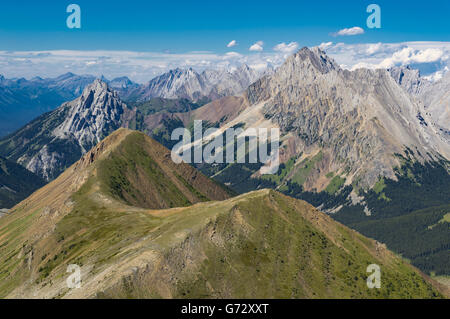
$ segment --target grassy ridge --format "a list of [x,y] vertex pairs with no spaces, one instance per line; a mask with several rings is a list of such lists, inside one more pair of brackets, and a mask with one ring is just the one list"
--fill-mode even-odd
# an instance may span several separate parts
[[[123,280],[120,284],[98,295],[103,298],[167,297],[168,289],[170,297],[179,298],[429,298],[441,296],[423,278],[401,259],[383,250],[378,251],[375,243],[322,215],[307,204],[286,197],[276,192],[266,190],[241,196],[238,200],[230,200],[216,205],[203,213],[200,207],[186,209],[182,216],[190,216],[194,209],[201,214],[217,214],[207,226],[190,233],[182,243],[165,253],[160,267]],[[366,283],[366,267],[374,263],[380,264],[383,272],[382,289],[368,289]],[[176,277],[176,281],[167,283],[159,278]],[[182,252],[186,259],[178,255]]]
[[[261,190],[229,199],[227,192],[188,165],[176,165],[169,161],[170,152],[145,135],[122,129],[106,139],[62,175],[16,207],[12,213],[0,219],[0,297],[29,297],[36,296],[49,298],[84,297],[244,298],[439,298],[443,295],[413,267],[378,243],[368,239],[333,220],[305,202],[290,198],[272,190]],[[65,284],[68,264],[76,264],[82,267],[82,289],[69,290]],[[371,264],[379,264],[382,270],[382,289],[367,289],[367,267]],[[182,204],[184,199],[198,203],[192,206],[163,209],[148,209],[150,200],[157,198],[160,206]],[[205,198],[225,200],[204,202]]]
[[119,145],[103,162],[98,165],[98,179],[104,193],[120,200],[129,205],[152,209],[188,206],[198,202],[216,199],[224,199],[229,197],[229,191],[220,185],[204,176],[187,164],[174,164],[170,158],[170,152],[165,148],[141,133],[132,133],[127,136],[124,142]]

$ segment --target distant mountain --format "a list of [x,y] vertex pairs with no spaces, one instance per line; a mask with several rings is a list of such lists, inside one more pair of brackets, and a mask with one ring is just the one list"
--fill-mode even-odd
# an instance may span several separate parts
[[31,193],[45,185],[45,181],[20,165],[0,157],[0,209],[11,208],[17,203],[28,197]]
[[120,118],[126,106],[120,99],[117,92],[109,89],[106,83],[96,80],[84,89],[82,95],[73,101],[65,103],[54,111],[44,114],[15,133],[0,141],[0,154],[18,163],[47,180],[52,180],[73,163],[79,159],[83,154],[112,132],[121,126]]
[[103,77],[102,76],[102,81],[108,84],[109,87],[118,92],[118,93],[120,97],[126,96],[130,91],[137,89],[140,85],[130,80],[128,77],[125,76],[123,77],[114,78],[113,80],[109,80]]
[[397,83],[405,90],[409,93],[413,95],[417,95],[421,93],[425,88],[431,85],[431,83],[425,79],[421,77],[419,70],[412,68],[408,66],[404,66],[400,67],[395,67],[388,69],[388,71]]
[[0,137],[13,132],[33,119],[46,112],[53,110],[64,102],[72,100],[80,95],[86,86],[94,81],[96,77],[90,76],[80,76],[70,73],[68,73],[55,78],[44,79],[37,77],[30,80],[22,79],[5,79],[2,75],[0,78]]
[[155,97],[171,99],[177,99],[179,98],[188,99],[194,102],[209,100],[214,100],[221,97],[238,94],[244,91],[248,86],[259,78],[261,74],[246,65],[242,65],[241,67],[232,71],[222,70],[206,70],[199,74],[191,68],[186,70],[177,68],[153,79],[149,83],[142,85],[138,88],[130,90],[127,94],[121,95],[125,100],[132,101],[143,102]]
[[401,87],[416,88],[418,92],[427,92],[410,68],[411,74],[396,77],[398,84],[387,70],[360,69],[352,72],[342,69],[319,49],[304,48],[291,57],[271,75],[265,76],[250,86],[241,97],[225,98],[215,101],[187,114],[176,114],[178,120],[188,123],[197,118],[207,121],[223,130],[232,127],[277,127],[281,129],[280,169],[276,174],[260,176],[260,164],[233,164],[197,165],[204,173],[227,185],[239,193],[270,187],[296,198],[304,199],[366,235],[384,242],[428,273],[450,274],[448,248],[449,243],[447,210],[450,202],[450,143],[433,122],[433,117],[419,98]]
[[447,72],[442,79],[424,88],[423,89],[419,97],[423,101],[425,109],[431,116],[434,122],[438,125],[439,129],[443,132],[450,142],[450,72]]
[[153,120],[163,117],[172,112],[184,112],[196,109],[201,106],[185,99],[173,99],[153,98],[148,101],[140,103],[130,103],[129,107],[121,101],[118,90],[110,88],[108,84],[98,79],[84,89],[81,96],[73,101],[64,103],[55,110],[42,115],[14,133],[0,140],[0,155],[20,164],[49,182],[55,178],[101,140],[120,127],[138,129],[152,135],[154,129],[160,125]]
[[[79,158],[89,149],[112,131],[122,126],[142,130],[152,135],[154,130],[160,125],[153,120],[163,118],[169,113],[191,111],[202,106],[192,101],[196,95],[184,94],[188,98],[180,99],[170,99],[166,97],[184,96],[179,92],[185,92],[197,79],[202,86],[209,81],[210,93],[208,99],[217,96],[231,94],[235,91],[241,91],[257,74],[249,67],[245,66],[230,73],[220,73],[204,71],[200,76],[192,70],[185,72],[181,70],[172,71],[165,75],[153,80],[155,84],[160,81],[173,82],[165,77],[175,77],[179,83],[170,85],[170,90],[174,95],[162,93],[166,91],[162,85],[158,94],[164,96],[155,98],[150,95],[139,95],[141,102],[130,102],[128,108],[120,99],[130,91],[137,90],[138,86],[126,77],[118,78],[111,81],[98,79],[84,89],[81,96],[73,101],[65,103],[55,110],[42,115],[19,130],[0,141],[0,155],[18,163],[47,180],[52,180]],[[75,76],[70,73],[60,77],[60,81],[69,83]],[[46,81],[36,79],[32,81]]]
[[424,112],[430,116],[432,121],[430,122],[449,142],[450,140],[450,72],[444,74],[443,78],[435,82],[431,82],[421,76],[419,71],[408,67],[396,67],[388,70],[392,76],[400,86],[423,105]]
[[[432,120],[422,106],[414,101],[393,79],[385,70],[373,70],[361,69],[352,72],[342,69],[319,49],[304,48],[290,57],[271,75],[265,76],[251,85],[243,94],[243,98],[234,100],[235,105],[229,105],[226,110],[230,112],[227,121],[221,123],[222,129],[244,122],[246,127],[260,126],[264,122],[266,127],[279,127],[283,135],[282,160],[287,166],[284,175],[270,178],[279,186],[290,182],[302,186],[304,190],[313,191],[327,190],[333,192],[346,185],[351,185],[355,190],[372,188],[381,177],[395,178],[394,168],[402,163],[394,154],[403,154],[408,147],[419,161],[435,161],[442,158],[450,159],[450,145],[434,128],[426,124]],[[216,115],[217,102],[203,106],[194,112],[193,117],[214,122],[220,121]]]
[[[129,102],[146,102],[154,98],[177,99],[187,99],[192,102],[202,104],[221,97],[241,93],[262,74],[244,65],[230,72],[225,70],[206,70],[200,74],[191,69],[186,70],[176,69],[153,79],[148,84],[140,85],[133,82],[127,77],[120,77],[110,80],[102,76],[101,80],[118,93],[123,100]],[[96,78],[90,75],[79,76],[72,73],[67,73],[58,77],[45,79],[37,77],[30,80],[22,79],[7,79],[0,75],[0,137],[14,132],[22,126],[46,112],[52,111],[63,103],[79,97],[87,85],[91,84]]]
[[[368,239],[338,223],[305,202],[286,197],[274,191],[262,190],[230,199],[228,191],[187,164],[175,164],[168,159],[170,152],[144,134],[120,129],[101,142],[55,180],[22,202],[9,214],[0,219],[0,259],[5,261],[0,264],[0,298],[296,298],[443,298],[447,291],[374,240]],[[80,265],[82,275],[82,289],[67,289],[68,264]],[[382,277],[380,289],[367,289],[367,267],[373,264],[380,266]]]

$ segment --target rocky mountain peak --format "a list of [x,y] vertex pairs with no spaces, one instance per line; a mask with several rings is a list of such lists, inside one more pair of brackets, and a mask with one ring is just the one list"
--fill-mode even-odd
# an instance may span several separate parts
[[[272,97],[277,96],[284,99],[288,98],[291,102],[298,101],[304,90],[303,85],[311,85],[319,79],[326,82],[325,78],[331,74],[342,71],[335,61],[318,48],[311,49],[304,47],[294,54],[287,58],[285,62],[269,76],[263,77],[248,88],[246,92],[246,96],[251,104],[259,103]],[[286,94],[286,88],[292,88],[290,94]]]
[[63,74],[56,78],[59,81],[63,81],[76,76],[74,73],[68,72],[64,74]]
[[286,63],[294,63],[302,67],[305,63],[310,64],[322,73],[327,73],[333,70],[339,70],[340,68],[339,66],[332,58],[328,57],[324,51],[317,47],[312,48],[304,47],[294,54],[294,55],[287,59]]
[[252,69],[246,64],[242,64],[238,69],[238,70],[247,71],[247,72],[249,71],[253,71],[253,69]]
[[125,76],[121,77],[115,78],[109,82],[109,86],[113,88],[121,89],[125,89],[135,84],[127,77]]
[[68,108],[68,114],[62,124],[54,131],[54,135],[60,137],[65,137],[70,136],[75,138],[84,152],[91,148],[111,132],[120,127],[120,117],[126,106],[119,98],[117,92],[110,89],[107,84],[98,78],[94,82],[85,88],[81,96],[77,99],[62,106]]
[[82,96],[85,96],[90,94],[90,92],[99,92],[97,93],[111,91],[108,86],[106,82],[101,79],[98,78],[84,89]]
[[[313,152],[318,148],[329,151],[333,171],[339,170],[346,171],[347,183],[356,179],[362,188],[372,187],[380,175],[390,178],[395,178],[393,169],[398,163],[392,154],[402,153],[406,146],[418,150],[418,154],[440,154],[449,159],[450,147],[418,116],[420,108],[408,94],[397,85],[386,70],[376,70],[360,69],[353,71],[343,70],[319,48],[303,48],[292,56],[270,76],[263,77],[248,88],[245,94],[250,105],[261,105],[264,118],[269,119],[281,128],[282,132],[299,136],[295,142],[298,152]],[[310,188],[317,187],[312,180]]]

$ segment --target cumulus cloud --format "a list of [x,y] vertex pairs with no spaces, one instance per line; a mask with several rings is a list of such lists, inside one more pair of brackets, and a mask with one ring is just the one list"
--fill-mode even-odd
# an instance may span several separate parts
[[248,49],[251,51],[263,51],[263,47],[264,43],[263,41],[259,41],[255,43]]
[[357,26],[350,28],[345,28],[333,34],[335,36],[352,36],[357,35],[364,34],[364,29],[360,28],[362,27],[355,27]]
[[273,48],[275,52],[276,51],[281,52],[287,54],[291,54],[295,52],[299,47],[299,44],[296,42],[291,42],[288,44],[287,44],[283,42],[277,45]]
[[239,58],[244,56],[236,52],[228,52],[225,54],[225,58]]
[[428,63],[435,62],[441,59],[444,54],[443,50],[435,48],[430,48],[423,50],[417,50],[410,47],[406,47],[399,51],[395,52],[392,56],[385,59],[377,66],[383,68],[387,68],[392,67],[396,65],[407,65],[417,63]]
[[372,55],[378,53],[382,48],[382,43],[377,43],[375,44],[368,44],[368,46],[366,52],[368,55]]
[[227,47],[229,48],[233,47],[237,45],[237,41],[236,40],[232,40],[232,41],[228,43]]
[[347,44],[339,43],[327,45],[325,50],[327,54],[334,58],[341,67],[352,70],[359,68],[367,68],[371,69],[388,68],[395,66],[404,66],[409,65],[420,70],[422,75],[427,76],[433,79],[439,79],[446,71],[446,67],[450,67],[450,42],[424,42],[379,43],[359,44]]
[[[127,76],[134,81],[144,83],[156,76],[175,68],[193,68],[198,71],[206,69],[230,69],[238,67],[244,63],[259,69],[267,67],[277,67],[284,62],[290,50],[294,50],[296,46],[295,42],[279,43],[273,50],[265,52],[256,51],[243,54],[231,51],[221,54],[210,52],[193,52],[179,53],[155,52],[117,51],[81,51],[63,50],[41,51],[0,51],[0,73],[9,78],[19,77],[31,78],[36,76],[45,77],[55,77],[67,72],[99,76],[103,75],[109,79],[122,76]],[[444,67],[450,67],[450,42],[418,42],[363,44],[321,43],[320,48],[333,58],[344,68],[349,69],[362,68],[381,68],[397,65],[411,65],[419,69],[423,75],[435,79],[439,78],[448,70]],[[263,49],[263,43],[254,43],[259,45]]]
[[321,50],[325,50],[329,48],[333,45],[333,42],[327,42],[325,43],[321,43],[319,46],[319,47]]
[[0,51],[0,73],[8,78],[22,77],[31,78],[36,76],[45,77],[55,77],[67,72],[78,74],[88,74],[96,76],[103,75],[110,79],[123,76],[127,76],[132,80],[139,83],[144,83],[156,76],[175,68],[192,68],[200,72],[206,69],[232,69],[240,66],[244,63],[259,69],[271,66],[277,67],[284,62],[286,56],[281,52],[250,52],[246,54],[231,51],[221,54],[210,52],[190,52],[182,53],[154,52],[118,51],[88,51],[66,50],[52,50],[50,51]]

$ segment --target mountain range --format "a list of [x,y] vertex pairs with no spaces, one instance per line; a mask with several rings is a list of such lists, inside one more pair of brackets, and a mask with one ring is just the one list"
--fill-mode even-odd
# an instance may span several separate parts
[[[120,78],[110,81],[98,79],[86,86],[79,97],[73,101],[64,103],[54,111],[44,114],[9,136],[0,141],[0,154],[21,164],[29,170],[47,180],[55,178],[83,154],[111,132],[119,128],[125,123],[129,126],[136,126],[139,118],[156,113],[161,117],[161,112],[150,112],[149,108],[155,110],[155,104],[163,105],[167,109],[168,104],[177,105],[177,109],[172,110],[184,111],[194,109],[200,106],[182,97],[192,98],[195,96],[210,99],[217,96],[230,94],[241,91],[257,77],[256,72],[245,65],[232,73],[224,71],[204,71],[201,76],[202,85],[198,87],[201,91],[196,91],[194,83],[200,84],[192,79],[199,79],[200,75],[191,69],[185,71],[178,69],[163,75],[153,80],[149,86],[136,86],[126,78]],[[139,96],[139,102],[129,102],[129,107],[122,101],[120,94],[126,95],[127,99],[135,100],[132,96]],[[150,132],[156,127],[140,125],[139,129]],[[216,93],[212,94],[213,86]],[[209,83],[207,78],[213,79]],[[132,93],[138,89],[139,93]],[[150,91],[145,88],[152,87]],[[128,89],[131,93],[125,93]]]
[[[263,298],[441,298],[447,295],[447,289],[424,275],[376,241],[369,239],[338,223],[305,202],[290,198],[272,190],[261,190],[232,198],[229,191],[186,164],[175,164],[169,160],[170,151],[142,133],[120,128],[97,145],[56,179],[29,197],[0,219],[0,297],[5,298]],[[381,289],[369,289],[366,282],[368,265],[377,264],[383,270]],[[66,283],[68,264],[81,266],[82,286],[78,289],[69,289]]]
[[[450,275],[448,213],[450,182],[449,141],[444,132],[434,120],[447,105],[437,103],[433,113],[427,112],[430,108],[417,97],[403,88],[387,70],[370,70],[362,69],[351,72],[340,68],[335,62],[318,49],[303,48],[272,74],[263,77],[250,86],[241,96],[222,98],[192,111],[162,116],[149,116],[145,124],[150,125],[163,122],[166,127],[189,126],[193,120],[200,119],[224,132],[227,128],[279,127],[282,131],[280,154],[282,164],[277,174],[260,176],[258,164],[201,164],[196,166],[203,172],[240,193],[263,188],[273,188],[290,196],[306,200],[335,218],[367,235],[384,242],[430,274]],[[168,141],[160,137],[162,143]]]
[[81,96],[73,101],[65,103],[54,111],[44,114],[0,142],[0,153],[22,165],[32,172],[47,180],[53,179],[81,157],[85,153],[102,139],[120,127],[120,118],[126,106],[119,98],[117,92],[109,89],[106,83],[97,80],[85,88]]
[[[304,48],[291,57],[271,75],[265,76],[251,85],[240,98],[227,98],[208,104],[186,115],[176,115],[185,123],[199,118],[216,124],[225,116],[227,121],[219,123],[222,130],[242,123],[247,127],[279,127],[282,133],[282,161],[286,166],[283,176],[263,177],[276,181],[279,187],[294,182],[308,191],[322,191],[328,189],[339,179],[339,186],[335,190],[350,184],[355,191],[372,188],[381,178],[395,179],[395,167],[401,165],[401,160],[396,155],[411,151],[416,159],[422,162],[450,159],[450,144],[437,127],[427,124],[434,122],[424,106],[416,101],[398,85],[386,70],[375,70],[360,69],[352,72],[342,69],[330,58],[318,48],[310,49]],[[219,112],[217,108],[220,103],[227,106],[224,111]],[[215,172],[216,177],[232,168],[226,165],[223,172]],[[232,181],[222,180],[233,185]]]
[[68,73],[55,78],[44,79],[37,77],[30,80],[22,79],[7,79],[0,75],[0,137],[13,132],[33,119],[44,113],[52,110],[66,101],[72,100],[79,96],[85,87],[96,78],[91,76],[78,76],[71,73]]
[[450,140],[450,94],[450,72],[445,73],[443,77],[436,82],[432,83],[421,77],[420,72],[409,67],[397,67],[388,70],[400,86],[408,92],[416,100],[423,105],[424,110],[432,119],[432,125],[436,126],[438,129],[446,139]]
[[[145,102],[155,98],[180,99],[188,99],[194,102],[206,102],[221,97],[241,93],[262,74],[244,64],[234,71],[220,70],[205,70],[200,74],[191,69],[185,70],[180,69],[172,70],[152,80],[148,83],[141,85],[131,81],[128,77],[119,77],[109,81],[103,75],[99,78],[112,89],[116,91],[121,98],[128,102]],[[12,133],[35,118],[58,107],[63,103],[78,98],[86,87],[97,78],[91,75],[76,75],[72,73],[67,73],[58,77],[45,79],[38,77],[28,80],[23,78],[17,79],[7,79],[0,74],[0,137]]]
[[146,84],[132,90],[122,97],[127,100],[143,102],[155,97],[159,97],[169,99],[176,99],[181,98],[188,99],[194,102],[214,100],[226,96],[235,95],[243,92],[246,88],[264,74],[244,65],[232,71],[225,70],[206,70],[201,73],[197,72],[191,68],[186,70],[178,68],[155,78]]
[[[223,76],[204,71],[201,75],[192,70],[174,70],[145,85],[130,90],[140,94],[127,96],[128,102],[122,102],[121,93],[100,79],[85,87],[80,97],[42,116],[0,141],[0,155],[11,161],[19,163],[50,183],[102,140],[121,127],[135,129],[144,132],[169,148],[173,145],[170,136],[173,129],[180,127],[192,128],[193,120],[201,120],[223,132],[228,128],[277,128],[281,129],[280,170],[274,175],[259,175],[260,164],[201,164],[197,166],[202,172],[239,194],[269,188],[298,199],[304,199],[337,220],[367,235],[383,242],[429,274],[450,275],[448,223],[448,210],[450,194],[450,146],[446,116],[447,77],[433,84],[421,78],[419,73],[409,68],[385,70],[344,70],[318,48],[304,48],[288,58],[280,68],[263,75],[240,94],[232,88],[223,98],[210,92],[221,92],[216,81]],[[143,201],[127,194],[127,205],[142,206]],[[126,88],[133,85],[123,79],[114,84],[116,88]],[[128,183],[117,176],[119,190],[128,188]],[[213,84],[206,86],[202,83],[207,76]],[[422,235],[418,238],[414,237],[419,228]],[[226,86],[239,88],[244,83]],[[205,100],[218,98],[204,105]],[[183,99],[166,99],[175,96]]]

